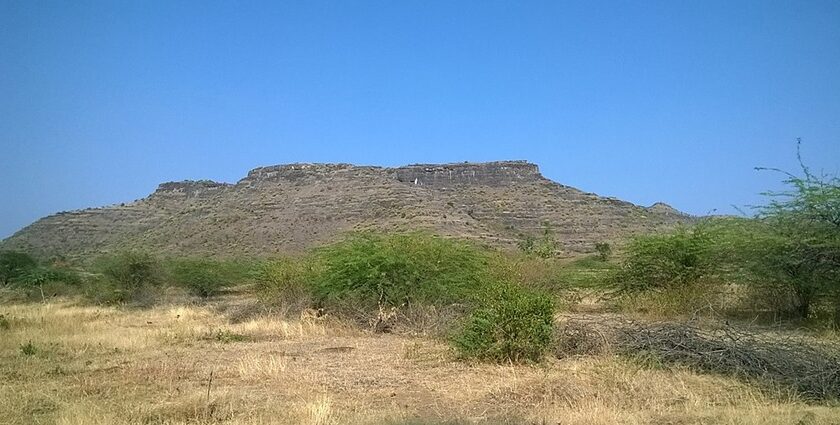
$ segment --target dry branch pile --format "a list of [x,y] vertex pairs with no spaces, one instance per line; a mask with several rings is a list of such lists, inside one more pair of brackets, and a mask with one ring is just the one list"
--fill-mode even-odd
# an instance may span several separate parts
[[554,353],[557,358],[563,358],[577,356],[596,355],[613,351],[618,330],[628,326],[630,322],[619,321],[615,318],[606,319],[595,317],[577,317],[561,321],[555,328],[554,337]]
[[699,371],[732,376],[762,385],[792,390],[805,399],[814,400],[840,399],[840,349],[837,345],[823,344],[796,337],[775,335],[771,337],[726,325],[706,329],[693,322],[679,323],[642,323],[611,320],[600,322],[588,320],[584,322],[568,321],[559,327],[556,354],[591,354],[607,347],[619,354],[635,356],[650,355],[664,364],[679,364]]

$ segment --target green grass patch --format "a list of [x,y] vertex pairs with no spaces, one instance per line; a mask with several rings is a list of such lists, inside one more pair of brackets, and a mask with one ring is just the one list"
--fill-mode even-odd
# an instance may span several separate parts
[[604,260],[598,256],[587,256],[573,261],[563,266],[556,275],[557,280],[565,287],[578,288],[602,288],[612,285],[611,277],[619,267],[615,264]]

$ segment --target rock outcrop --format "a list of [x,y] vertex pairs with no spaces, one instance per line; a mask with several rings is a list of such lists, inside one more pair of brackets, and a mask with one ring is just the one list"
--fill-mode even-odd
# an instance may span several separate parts
[[224,256],[261,255],[300,251],[335,240],[350,230],[399,230],[422,229],[449,236],[468,238],[503,248],[513,248],[524,236],[540,234],[550,227],[560,243],[562,256],[592,251],[595,242],[619,240],[632,234],[651,231],[693,219],[675,210],[656,205],[646,208],[613,198],[605,198],[544,179],[536,165],[521,160],[484,163],[423,164],[394,168],[340,164],[291,164],[256,168],[235,184],[213,182],[207,180],[162,183],[150,196],[132,203],[60,213],[40,219],[0,243],[2,249],[22,249],[39,256],[89,257],[124,249],[146,249],[164,253]]
[[661,202],[657,202],[652,205],[646,208],[648,211],[659,214],[667,215],[686,216],[686,214],[680,211],[665,203]]
[[411,165],[394,169],[392,174],[398,181],[403,182],[442,189],[473,185],[499,187],[511,186],[522,183],[539,181],[542,177],[536,165],[523,161],[507,161],[505,162],[448,164],[439,165],[435,164],[423,164]]

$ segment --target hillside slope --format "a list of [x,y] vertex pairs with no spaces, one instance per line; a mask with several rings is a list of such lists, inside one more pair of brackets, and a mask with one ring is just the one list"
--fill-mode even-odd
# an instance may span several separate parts
[[226,256],[247,254],[260,255],[299,251],[334,240],[347,231],[367,229],[390,230],[425,229],[443,235],[466,237],[496,246],[513,248],[525,235],[540,235],[548,225],[561,243],[561,256],[591,251],[596,242],[614,240],[691,220],[688,216],[660,206],[650,209],[612,198],[605,198],[544,179],[535,165],[524,161],[407,166],[396,168],[334,164],[293,164],[256,168],[234,185],[203,180],[162,183],[154,193],[134,203],[60,213],[42,218],[0,243],[0,248],[25,250],[41,257],[57,256],[78,257],[140,247],[157,252]]

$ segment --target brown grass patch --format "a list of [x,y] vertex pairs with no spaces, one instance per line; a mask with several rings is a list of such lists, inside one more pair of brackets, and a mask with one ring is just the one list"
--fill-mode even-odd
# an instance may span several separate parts
[[[813,405],[768,394],[729,378],[699,375],[687,370],[652,370],[607,354],[550,361],[537,367],[457,363],[445,343],[433,339],[368,333],[329,318],[307,317],[291,320],[265,315],[234,323],[208,307],[160,307],[147,310],[89,307],[67,304],[3,305],[0,309],[11,325],[0,332],[0,424],[54,423],[61,424],[340,424],[471,423],[680,423],[837,423],[840,407],[832,405]],[[223,342],[205,338],[220,329],[248,338]],[[37,349],[33,355],[23,355],[20,346],[29,342]]]

